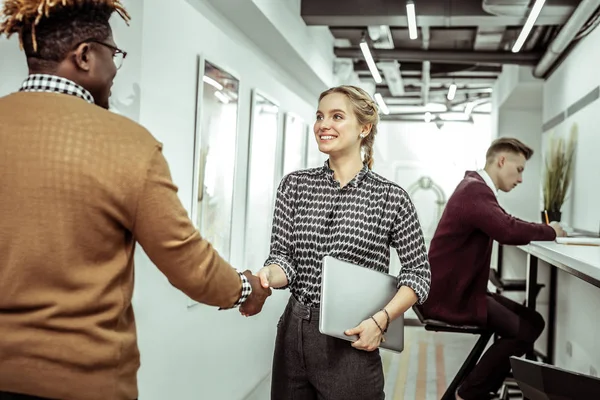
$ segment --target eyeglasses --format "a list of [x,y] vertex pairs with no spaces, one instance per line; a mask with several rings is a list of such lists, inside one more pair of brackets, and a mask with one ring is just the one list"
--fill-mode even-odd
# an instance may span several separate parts
[[83,43],[90,42],[99,44],[105,46],[113,51],[113,61],[118,71],[122,67],[123,62],[127,55],[127,52],[109,44],[103,42],[96,39],[91,38],[81,42],[74,47],[76,48]]

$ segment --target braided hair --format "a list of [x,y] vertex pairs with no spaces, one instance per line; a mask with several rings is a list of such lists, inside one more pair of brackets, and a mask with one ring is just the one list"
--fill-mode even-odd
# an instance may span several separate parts
[[361,147],[364,153],[363,163],[367,165],[369,169],[372,169],[373,163],[373,148],[375,137],[377,133],[377,125],[379,120],[378,107],[369,94],[359,87],[348,85],[344,85],[332,88],[325,91],[320,95],[319,100],[320,101],[329,94],[337,93],[345,95],[351,103],[354,112],[360,125],[371,125],[371,132],[361,140]]

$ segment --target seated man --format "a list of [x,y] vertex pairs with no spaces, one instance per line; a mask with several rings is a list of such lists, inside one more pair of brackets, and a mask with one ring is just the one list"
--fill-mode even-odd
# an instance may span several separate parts
[[510,356],[521,356],[527,352],[544,329],[544,320],[540,314],[504,297],[487,292],[487,283],[489,275],[493,240],[509,245],[523,245],[536,240],[554,240],[556,236],[565,236],[559,224],[553,221],[550,225],[522,221],[506,213],[500,206],[496,197],[498,190],[508,192],[521,183],[526,161],[532,156],[534,151],[518,140],[511,138],[500,138],[492,143],[487,152],[485,169],[475,172],[467,172],[448,202],[430,246],[429,254],[432,276],[429,298],[421,308],[426,318],[435,319],[457,325],[475,325],[489,328],[500,336],[482,357],[475,368],[462,384],[456,394],[457,399],[472,400],[486,399],[490,392],[497,392],[510,370]]

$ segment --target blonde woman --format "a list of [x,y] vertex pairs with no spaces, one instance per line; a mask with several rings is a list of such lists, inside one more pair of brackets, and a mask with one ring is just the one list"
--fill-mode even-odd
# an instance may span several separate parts
[[[402,188],[372,172],[374,139],[377,132],[378,114],[377,106],[364,90],[351,86],[340,86],[321,93],[313,132],[320,151],[330,156],[323,167],[294,172],[284,178],[278,188],[272,233],[270,255],[258,275],[264,288],[289,288],[292,294],[288,305],[279,322],[274,356],[271,398],[277,400],[369,400],[384,399],[384,378],[378,349],[388,325],[417,302],[422,304],[427,297],[430,283],[430,272],[423,236],[414,206]],[[347,335],[358,335],[359,339],[352,343],[320,334],[318,330],[322,258],[327,255],[375,270],[388,272],[391,246],[398,251],[402,267],[398,280],[398,292],[386,307],[356,327],[348,327]]]

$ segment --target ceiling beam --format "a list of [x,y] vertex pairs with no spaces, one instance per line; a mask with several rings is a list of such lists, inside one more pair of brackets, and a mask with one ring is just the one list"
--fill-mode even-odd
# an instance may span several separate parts
[[[448,50],[431,50],[397,49],[390,50],[380,49],[371,49],[375,61],[384,60],[397,60],[402,63],[404,61],[416,61],[420,62],[425,61],[460,64],[480,64],[497,65],[506,64],[529,65],[536,65],[543,53],[537,52],[521,53],[501,52],[464,51]],[[363,58],[361,49],[357,47],[353,48],[334,48],[335,55],[340,58]]]
[[[431,71],[432,75],[441,74],[462,74],[483,75],[500,74],[502,71],[502,67],[497,65],[471,65],[467,66],[459,64],[449,64],[431,63]],[[417,72],[420,74],[422,71],[422,64],[419,62],[401,62],[400,66],[403,74],[410,72]],[[367,63],[362,59],[354,61],[354,70],[358,72],[363,71],[370,72]]]
[[[384,25],[399,27],[407,27],[405,2],[397,0],[344,0],[343,4],[338,0],[302,0],[301,7],[301,15],[307,25],[349,26]],[[524,15],[504,16],[498,16],[490,14],[483,10],[481,0],[428,0],[417,2],[416,8],[419,25],[436,26],[522,26]],[[536,25],[560,25],[565,23],[570,12],[555,14],[547,5],[563,5],[574,9],[578,4],[579,0],[549,0],[536,21]]]

